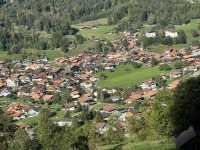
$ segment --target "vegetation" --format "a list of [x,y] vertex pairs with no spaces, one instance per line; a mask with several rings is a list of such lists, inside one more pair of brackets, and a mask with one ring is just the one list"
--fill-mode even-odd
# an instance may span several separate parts
[[110,88],[125,88],[132,87],[137,84],[145,80],[152,79],[150,78],[155,77],[165,73],[168,71],[160,71],[158,67],[148,68],[135,68],[131,65],[120,65],[122,66],[118,66],[113,72],[107,71],[102,72],[98,73],[99,76],[103,76],[102,75],[106,77],[105,80],[100,81],[98,85],[103,88],[103,87]]

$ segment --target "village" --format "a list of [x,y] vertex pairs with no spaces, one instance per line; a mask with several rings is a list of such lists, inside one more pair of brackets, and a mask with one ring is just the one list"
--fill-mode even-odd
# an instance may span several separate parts
[[[107,122],[110,116],[117,116],[119,122],[125,127],[127,118],[136,116],[139,117],[141,113],[138,107],[143,104],[146,100],[151,103],[156,95],[161,89],[166,88],[171,90],[175,89],[183,78],[200,75],[200,47],[192,47],[191,50],[183,49],[169,49],[161,54],[145,51],[142,47],[136,46],[137,38],[137,34],[133,34],[124,32],[124,38],[126,38],[128,42],[128,51],[116,41],[113,44],[117,50],[116,52],[109,52],[106,54],[99,52],[89,52],[83,53],[78,56],[57,58],[53,61],[48,61],[47,58],[39,59],[35,61],[29,60],[17,61],[19,60],[14,60],[11,62],[0,61],[0,98],[7,97],[13,100],[3,107],[8,115],[13,118],[20,127],[26,127],[31,124],[23,124],[24,119],[37,117],[42,108],[50,107],[52,111],[52,116],[56,116],[58,110],[64,114],[68,112],[74,115],[70,117],[56,118],[54,123],[58,125],[58,126],[71,125],[73,117],[81,121],[80,112],[86,108],[100,113],[102,120],[96,123],[96,131],[101,134],[107,130],[108,126]],[[152,67],[152,61],[158,62],[157,66],[172,65],[175,61],[179,61],[185,65],[180,68],[170,70],[168,73],[159,75],[159,77],[146,80],[138,84],[137,87],[122,90],[115,88],[111,88],[111,89],[99,87],[98,82],[105,79],[97,75],[98,72],[103,71],[108,71],[113,72],[118,65],[136,63],[144,65],[143,67],[148,68]],[[122,92],[126,94],[121,94]]]

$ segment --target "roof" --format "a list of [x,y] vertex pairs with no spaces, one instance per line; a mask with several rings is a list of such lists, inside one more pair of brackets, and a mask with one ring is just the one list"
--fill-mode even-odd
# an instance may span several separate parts
[[53,99],[53,95],[45,95],[41,98],[45,101],[51,101]]
[[114,105],[113,104],[109,104],[105,106],[104,105],[103,110],[107,112],[111,112],[115,110]]
[[151,97],[155,96],[158,92],[158,90],[145,90],[143,94],[144,94],[144,97]]
[[97,128],[95,129],[100,129],[105,127],[106,123],[104,122],[99,122],[101,123],[97,123],[95,127]]
[[129,101],[133,102],[143,98],[143,92],[141,91],[135,91],[137,92],[132,92],[129,98],[128,97],[128,101]]

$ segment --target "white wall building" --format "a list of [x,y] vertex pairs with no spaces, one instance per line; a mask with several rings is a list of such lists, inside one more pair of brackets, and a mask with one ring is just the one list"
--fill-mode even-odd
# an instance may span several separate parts
[[177,38],[178,37],[178,33],[176,32],[169,31],[165,31],[165,37]]
[[149,32],[145,33],[145,37],[150,38],[155,38],[156,37],[156,33],[154,32],[150,32],[148,33]]

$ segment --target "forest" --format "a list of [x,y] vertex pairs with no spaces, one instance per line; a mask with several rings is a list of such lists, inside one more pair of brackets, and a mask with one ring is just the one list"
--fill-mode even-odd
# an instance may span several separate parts
[[[7,51],[10,53],[19,53],[24,48],[33,48],[43,50],[60,48],[66,53],[72,45],[81,43],[85,39],[79,34],[77,34],[78,30],[71,27],[71,25],[79,22],[97,19],[100,18],[108,18],[108,23],[111,24],[117,25],[116,31],[121,31],[126,30],[134,32],[145,24],[154,25],[165,26],[189,23],[191,19],[200,18],[200,2],[198,1],[193,2],[186,0],[109,0],[56,0],[47,1],[49,0],[0,0],[0,50]],[[68,39],[68,35],[75,35],[75,40],[72,41]]]

